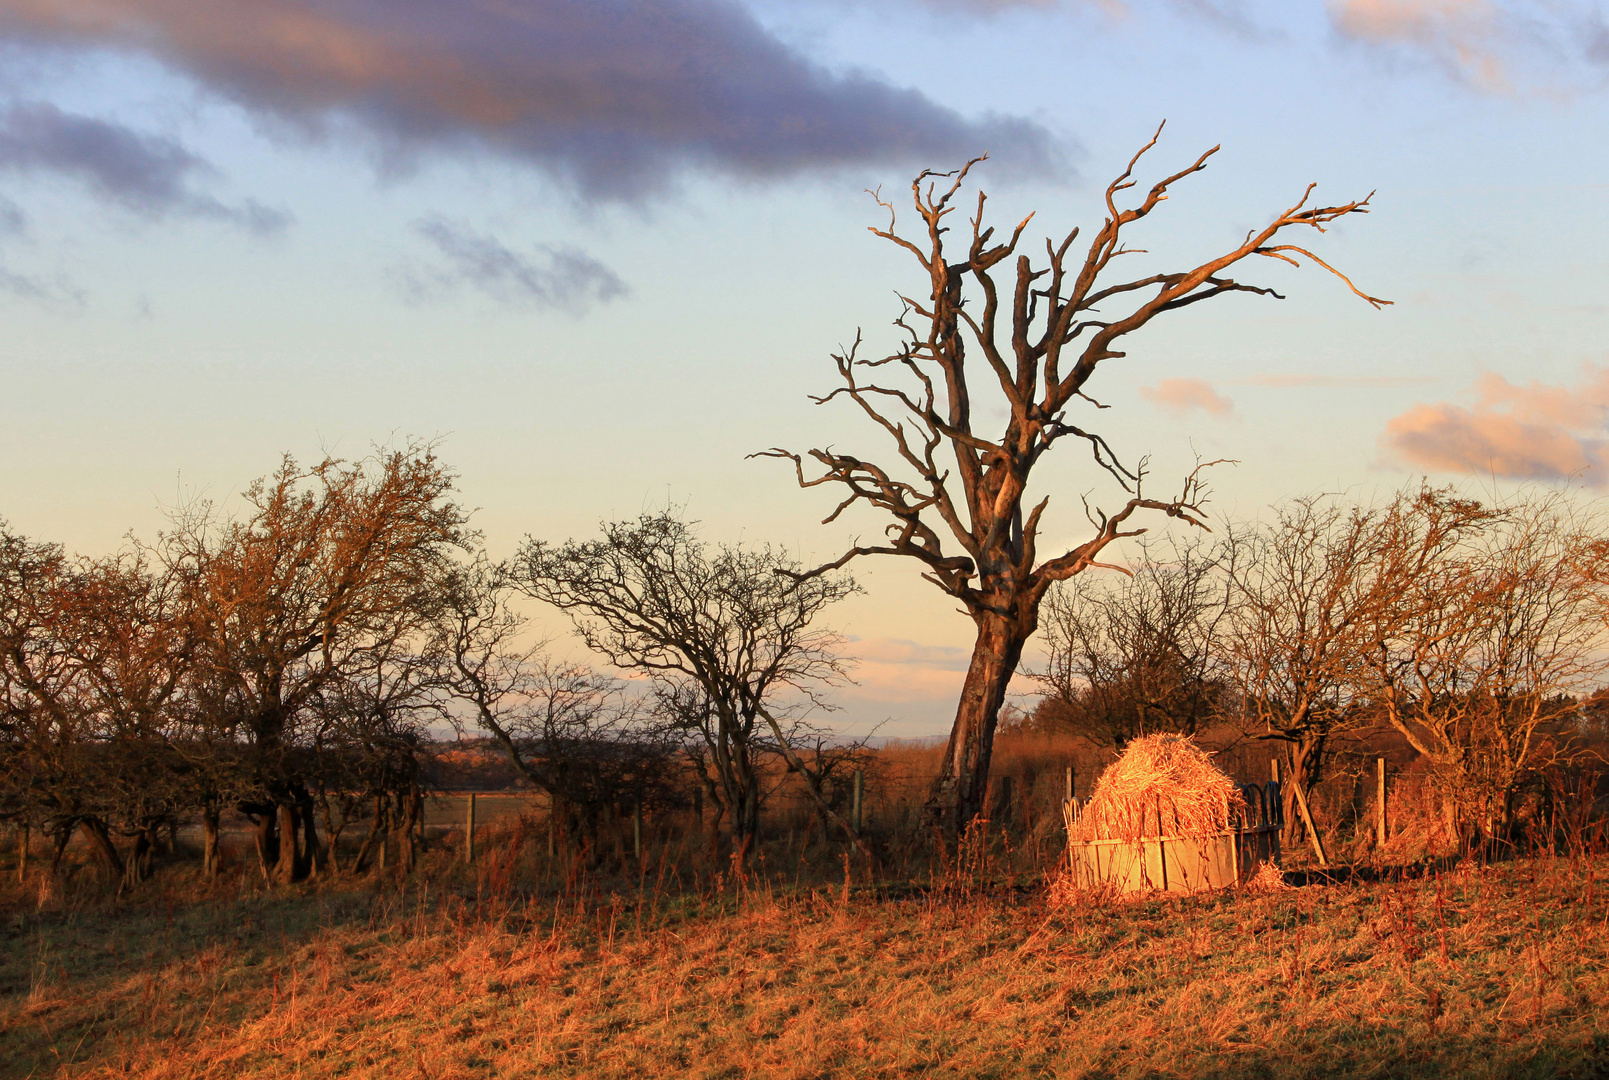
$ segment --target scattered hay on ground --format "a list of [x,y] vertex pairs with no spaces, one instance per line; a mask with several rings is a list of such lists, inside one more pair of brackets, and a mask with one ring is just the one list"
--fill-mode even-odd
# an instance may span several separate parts
[[1286,882],[1281,868],[1273,860],[1264,860],[1256,873],[1241,886],[1243,892],[1258,894],[1278,892],[1294,888]]
[[1154,735],[1132,740],[1122,757],[1103,772],[1090,799],[1070,831],[1073,839],[1105,839],[1138,840],[1144,837],[1172,836],[1196,838],[1209,837],[1230,829],[1235,815],[1246,808],[1237,786],[1190,737],[1175,735]]

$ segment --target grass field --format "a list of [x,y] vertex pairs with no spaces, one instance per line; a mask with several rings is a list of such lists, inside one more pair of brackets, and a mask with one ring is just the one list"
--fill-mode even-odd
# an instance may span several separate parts
[[9,1076],[274,1077],[960,1077],[1609,1076],[1609,860],[1540,858],[1483,866],[1471,862],[1404,880],[1357,880],[1208,897],[1103,903],[1050,888],[897,888],[720,883],[673,891],[650,880],[602,894],[524,896],[510,884],[509,865],[490,858],[473,872],[439,863],[402,882],[256,891],[243,876],[208,898],[179,900],[195,883],[176,873],[134,905],[10,897],[0,969],[0,1074]]

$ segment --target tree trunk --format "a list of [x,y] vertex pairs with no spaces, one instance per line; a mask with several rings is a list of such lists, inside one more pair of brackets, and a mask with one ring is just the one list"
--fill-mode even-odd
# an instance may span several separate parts
[[278,820],[279,844],[278,858],[274,872],[274,879],[281,884],[289,884],[297,880],[298,848],[298,819],[295,807],[289,803],[280,803],[274,811]]
[[387,808],[385,797],[376,795],[375,800],[374,813],[369,830],[350,866],[350,871],[355,874],[363,872],[368,866],[372,857],[377,857],[380,869],[384,868],[383,854],[386,834]]
[[279,839],[277,834],[275,814],[272,807],[259,807],[254,813],[255,833],[254,837],[260,868],[265,880],[272,880],[272,868],[278,857]]
[[322,794],[318,802],[318,808],[323,820],[324,835],[321,841],[324,863],[336,876],[341,873],[339,858],[339,840],[349,822],[344,812],[338,822],[327,794]]
[[327,861],[324,849],[320,842],[316,821],[315,807],[311,798],[304,794],[298,797],[297,810],[303,837],[303,848],[299,871],[300,876],[307,878],[316,877],[320,869]]
[[53,849],[50,869],[50,873],[53,877],[59,872],[61,863],[75,827],[73,822],[69,821],[65,823],[53,822],[47,826],[47,833],[51,836]]
[[978,634],[941,770],[929,794],[926,809],[927,817],[951,835],[959,834],[984,809],[995,728],[1010,680],[1016,671],[1025,644],[1033,628],[1022,621],[986,614],[977,616]]
[[131,891],[145,879],[152,847],[150,839],[151,830],[141,829],[136,834],[133,847],[125,863],[121,886],[118,892],[123,893]]
[[400,811],[394,823],[393,831],[398,847],[398,864],[404,874],[412,871],[416,862],[416,839],[417,821],[421,805],[421,801],[416,789],[410,789],[405,796],[400,797]]
[[97,818],[83,819],[80,825],[81,830],[93,853],[103,866],[114,879],[121,878],[124,872],[124,863],[111,839],[105,823]]
[[202,817],[203,839],[203,875],[209,879],[217,879],[219,868],[219,837],[220,813],[216,807],[209,806],[203,809]]

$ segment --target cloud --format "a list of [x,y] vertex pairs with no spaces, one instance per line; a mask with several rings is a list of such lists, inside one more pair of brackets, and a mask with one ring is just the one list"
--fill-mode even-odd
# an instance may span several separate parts
[[1139,392],[1141,397],[1174,413],[1181,416],[1193,409],[1201,409],[1214,416],[1225,417],[1233,412],[1233,402],[1217,393],[1207,381],[1193,378],[1162,379],[1155,387],[1141,387]]
[[846,700],[867,705],[908,709],[915,705],[952,707],[960,692],[970,660],[971,650],[952,646],[929,645],[905,639],[883,638],[865,640],[850,638],[846,651],[853,662],[854,686],[844,688],[839,696]]
[[404,281],[414,294],[424,296],[469,285],[509,305],[564,309],[576,314],[594,302],[603,303],[628,295],[629,289],[613,270],[578,249],[538,245],[541,261],[534,261],[505,246],[501,241],[439,216],[415,221],[412,229],[437,249],[445,263],[427,271],[405,270]]
[[[988,16],[1019,9],[1040,10],[1052,10],[1064,6],[1062,0],[918,0],[925,6],[943,11],[974,15]],[[1087,5],[1104,9],[1113,13],[1124,12],[1125,6],[1118,0],[1087,0]]]
[[861,72],[831,73],[775,38],[744,8],[729,0],[205,0],[0,0],[0,35],[17,41],[90,50],[117,49],[148,54],[259,114],[310,136],[358,130],[400,161],[426,149],[481,147],[538,165],[595,199],[635,199],[667,187],[676,171],[690,166],[748,178],[777,177],[845,165],[917,164],[946,166],[985,150],[1010,167],[1042,172],[1063,166],[1048,131],[1027,120],[993,115],[972,121],[920,94]]
[[1418,404],[1388,422],[1383,442],[1412,464],[1437,470],[1522,479],[1558,479],[1579,477],[1592,487],[1609,487],[1609,369],[1588,366],[1577,386],[1554,386],[1533,382],[1520,387],[1495,374],[1483,375],[1476,385],[1477,400],[1472,408],[1449,403]]
[[1018,11],[1050,11],[1074,9],[1093,10],[1113,24],[1124,22],[1138,15],[1137,7],[1166,8],[1186,17],[1207,22],[1244,39],[1263,40],[1279,35],[1253,17],[1247,10],[1247,0],[1153,0],[1149,3],[1136,3],[1131,0],[904,0],[908,4],[917,4],[943,14],[988,18]]
[[226,220],[260,233],[273,232],[288,223],[288,215],[251,202],[232,207],[193,189],[194,179],[214,173],[210,165],[173,140],[139,133],[110,121],[65,112],[50,103],[19,101],[0,114],[0,168],[20,172],[47,172],[74,177],[99,195],[139,215],[152,218],[183,215]]
[[[46,281],[34,276],[17,273],[0,263],[0,293],[14,298],[70,307],[81,307],[86,297],[83,291],[64,275],[58,274],[55,281]],[[29,220],[24,210],[8,198],[0,195],[0,244],[25,236],[28,231]]]
[[22,235],[27,230],[27,217],[23,210],[14,202],[4,196],[0,196],[0,240]]
[[866,640],[850,637],[851,654],[862,663],[923,667],[946,672],[965,672],[970,665],[971,650],[962,647],[928,645],[906,639],[884,638]]
[[1591,69],[1604,63],[1597,53],[1608,43],[1602,13],[1591,0],[1555,0],[1541,5],[1532,0],[1329,0],[1328,10],[1333,28],[1343,37],[1371,47],[1428,58],[1459,80],[1491,92],[1508,93],[1527,88],[1566,89],[1585,80],[1596,84],[1602,77]]
[[1435,376],[1344,376],[1309,374],[1263,374],[1232,380],[1233,384],[1282,389],[1319,387],[1323,388],[1386,388],[1438,382]]

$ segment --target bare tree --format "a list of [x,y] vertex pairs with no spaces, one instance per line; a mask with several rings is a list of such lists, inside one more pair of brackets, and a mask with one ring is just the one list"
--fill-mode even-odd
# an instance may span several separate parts
[[[1175,183],[1203,169],[1215,149],[1154,184],[1136,205],[1119,207],[1138,161],[1158,140],[1154,136],[1105,191],[1106,218],[1082,258],[1067,258],[1079,230],[1046,244],[1043,266],[1017,250],[1030,216],[1001,243],[984,220],[984,194],[979,192],[966,248],[957,260],[946,247],[947,219],[976,159],[954,173],[923,172],[912,185],[913,204],[925,235],[910,240],[896,232],[894,206],[878,197],[890,223],[872,232],[911,253],[926,276],[920,293],[902,297],[906,310],[896,322],[905,339],[893,353],[872,360],[859,357],[860,342],[834,356],[842,385],[816,401],[847,397],[893,442],[894,460],[886,465],[826,448],[808,452],[825,471],[807,477],[800,455],[777,448],[763,453],[793,461],[800,486],[841,485],[845,496],[826,522],[859,502],[892,517],[883,543],[855,544],[840,558],[799,578],[827,572],[866,554],[892,554],[916,559],[926,579],[959,602],[974,622],[977,637],[943,764],[929,800],[930,813],[956,829],[981,811],[998,711],[1027,641],[1037,629],[1040,603],[1048,587],[1093,567],[1108,544],[1143,531],[1130,520],[1146,509],[1200,525],[1203,494],[1196,470],[1173,498],[1154,499],[1141,492],[1145,468],[1125,469],[1101,435],[1070,418],[1069,410],[1080,402],[1094,406],[1088,386],[1101,362],[1122,358],[1121,341],[1160,315],[1232,293],[1279,294],[1225,276],[1242,259],[1262,255],[1295,265],[1301,257],[1342,276],[1305,248],[1281,240],[1287,229],[1314,228],[1366,211],[1368,200],[1308,208],[1310,192],[1226,252],[1184,270],[1110,281],[1113,260],[1137,252],[1125,244],[1126,230],[1161,205]],[[1096,462],[1129,496],[1115,513],[1090,512],[1094,535],[1080,544],[1042,559],[1038,547],[1046,499],[1028,504],[1030,476],[1044,454],[1067,436],[1088,445]],[[977,431],[974,380],[980,377],[1004,398],[1004,432],[992,439]],[[1002,291],[994,269],[1015,255],[1014,280]],[[870,381],[884,368],[903,372],[905,384]],[[1352,290],[1375,307],[1386,302]],[[982,357],[969,367],[971,348]]]
[[761,758],[772,748],[805,776],[812,795],[820,796],[809,767],[790,747],[790,731],[797,716],[789,706],[822,707],[817,691],[845,677],[838,636],[811,625],[822,610],[857,588],[846,575],[801,573],[797,564],[773,548],[719,545],[709,550],[672,511],[604,525],[603,538],[554,546],[529,538],[512,566],[513,578],[524,593],[569,613],[583,642],[619,669],[646,674],[667,717],[703,743],[714,769],[718,810],[727,815],[740,858],[757,837],[762,793]]
[[[152,850],[162,842],[158,830],[175,826],[192,804],[185,763],[172,746],[174,706],[188,668],[191,641],[177,574],[153,571],[138,549],[100,560],[68,560],[55,545],[34,544],[6,532],[0,544],[0,681],[4,691],[4,735],[8,797],[28,820],[39,820],[56,841],[57,861],[75,829],[81,831],[98,859],[129,887],[148,873]],[[118,831],[134,840],[126,861],[113,842]]]
[[160,548],[172,565],[185,566],[193,583],[198,666],[218,697],[233,699],[241,711],[239,731],[247,743],[258,796],[238,805],[257,819],[260,855],[282,881],[307,873],[321,848],[313,829],[312,796],[297,769],[297,756],[309,743],[319,697],[341,679],[423,632],[429,618],[428,599],[456,550],[469,545],[465,513],[451,498],[455,478],[427,445],[412,445],[353,463],[330,458],[306,469],[287,456],[275,474],[251,484],[245,495],[251,513],[243,520],[219,520],[206,503],[180,509]]
[[3,704],[0,722],[4,756],[5,809],[8,815],[42,825],[52,839],[58,864],[75,830],[81,829],[93,852],[110,872],[122,874],[123,864],[109,834],[110,807],[101,790],[90,748],[95,741],[94,718],[79,706],[86,675],[60,641],[54,601],[72,569],[60,545],[36,542],[0,526],[0,681]]
[[481,557],[448,575],[429,652],[438,669],[440,684],[459,705],[469,707],[472,721],[496,740],[519,772],[551,797],[552,812],[568,831],[578,833],[591,858],[599,855],[598,827],[605,811],[623,804],[668,806],[676,802],[676,740],[666,726],[645,716],[641,703],[628,698],[620,681],[579,665],[560,663],[544,653],[544,643],[531,637],[527,621],[512,605],[512,582],[505,568]]
[[1281,504],[1268,521],[1236,528],[1231,539],[1234,593],[1228,647],[1249,731],[1285,747],[1284,821],[1293,841],[1302,825],[1295,809],[1296,788],[1306,791],[1324,779],[1336,739],[1377,722],[1378,684],[1365,675],[1383,647],[1399,633],[1406,613],[1406,598],[1427,588],[1459,546],[1482,529],[1491,515],[1487,508],[1444,491],[1423,488],[1399,492],[1383,505],[1365,506],[1337,496],[1309,496]]
[[95,770],[100,797],[108,806],[118,829],[134,843],[124,866],[124,888],[136,886],[148,875],[153,853],[164,846],[163,827],[173,833],[195,804],[190,768],[174,746],[176,706],[191,668],[194,639],[183,572],[151,564],[145,553],[137,548],[105,559],[80,561],[47,593],[51,617],[50,636],[80,674],[72,702],[59,702],[82,716],[81,738],[87,736],[101,768]]
[[1045,717],[1079,732],[1097,744],[1121,751],[1133,737],[1164,732],[1194,735],[1218,716],[1231,693],[1230,671],[1223,652],[1230,591],[1221,555],[1197,537],[1172,539],[1165,547],[1146,544],[1130,578],[1082,576],[1052,588],[1044,603],[1046,665],[1033,676],[1048,692],[1039,708]]
[[1467,530],[1458,543],[1440,546],[1437,560],[1426,565],[1415,556],[1435,542],[1437,530],[1475,504],[1447,499],[1421,503],[1415,516],[1404,516],[1393,543],[1392,588],[1395,616],[1365,668],[1387,720],[1429,764],[1444,797],[1449,823],[1491,840],[1508,837],[1515,798],[1523,784],[1568,750],[1568,728],[1580,714],[1580,700],[1609,670],[1598,614],[1605,604],[1605,547],[1559,493],[1523,497],[1481,515],[1480,530]]

